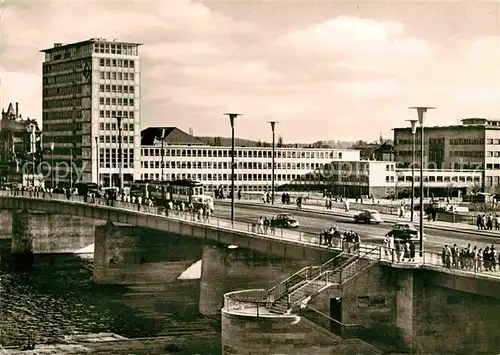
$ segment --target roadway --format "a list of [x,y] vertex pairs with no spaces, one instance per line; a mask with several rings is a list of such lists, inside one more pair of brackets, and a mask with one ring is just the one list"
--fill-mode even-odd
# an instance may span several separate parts
[[[323,230],[329,228],[334,224],[338,226],[341,231],[346,230],[351,230],[359,234],[362,241],[370,243],[379,244],[383,243],[385,234],[389,231],[394,222],[384,222],[380,224],[360,224],[354,223],[352,217],[334,216],[321,215],[311,211],[302,211],[279,208],[262,205],[258,205],[236,204],[235,217],[235,221],[246,222],[256,222],[260,216],[269,218],[274,215],[281,213],[290,213],[294,215],[300,223],[300,227],[296,230],[309,233],[318,234]],[[460,247],[466,247],[468,243],[479,248],[498,243],[500,238],[481,235],[473,235],[460,231],[460,229],[449,230],[438,230],[426,229],[424,233],[426,237],[425,246],[425,250],[435,252],[440,252],[445,244],[451,245],[456,244]],[[230,204],[217,202],[213,217],[230,218],[231,210]]]

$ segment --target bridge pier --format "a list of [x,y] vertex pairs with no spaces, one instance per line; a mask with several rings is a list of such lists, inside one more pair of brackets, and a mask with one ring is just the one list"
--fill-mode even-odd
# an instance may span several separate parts
[[95,225],[102,224],[102,221],[87,218],[63,215],[50,214],[50,213],[23,210],[12,212],[12,227],[11,254],[22,254],[27,252],[35,254],[52,253],[70,253],[94,243],[94,229]]
[[219,315],[223,304],[223,297],[225,293],[243,289],[262,288],[269,289],[303,267],[311,264],[311,261],[293,261],[267,255],[244,248],[230,248],[226,245],[218,245],[204,245],[203,250],[201,279],[200,286],[200,299],[199,303],[200,313],[207,316]]
[[192,264],[201,259],[202,249],[201,250],[202,240],[145,228],[108,222],[104,225],[95,227],[95,244],[93,278],[94,282],[101,284],[138,284],[167,283],[173,281]]

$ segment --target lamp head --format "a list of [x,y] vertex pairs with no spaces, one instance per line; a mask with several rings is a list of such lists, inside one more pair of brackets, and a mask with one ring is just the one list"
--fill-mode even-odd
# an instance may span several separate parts
[[277,121],[268,121],[271,125],[272,131],[274,134],[275,128],[276,123],[280,123]]
[[409,109],[416,109],[417,111],[419,124],[422,125],[424,124],[424,115],[427,111],[431,109],[435,109],[435,107],[419,106],[417,107],[409,107]]
[[416,129],[418,120],[412,119],[414,120],[407,120],[405,121],[409,121],[411,125],[411,129],[413,135],[414,134],[416,133]]
[[50,146],[51,151],[55,150],[54,149],[54,142],[52,142]]
[[225,113],[223,114],[229,116],[231,125],[231,127],[234,127],[234,121],[236,117],[241,116],[243,115],[239,113]]

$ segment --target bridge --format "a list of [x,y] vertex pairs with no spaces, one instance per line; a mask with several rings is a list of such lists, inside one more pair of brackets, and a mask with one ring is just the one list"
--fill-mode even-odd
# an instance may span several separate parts
[[[249,352],[259,352],[271,343],[276,344],[278,350],[284,346],[296,349],[300,353],[314,346],[310,341],[324,342],[335,349],[360,349],[372,353],[388,352],[387,348],[372,339],[391,338],[393,344],[401,343],[410,348],[430,352],[454,346],[465,348],[481,335],[484,339],[481,349],[487,352],[497,351],[499,320],[483,318],[479,327],[484,333],[471,332],[455,341],[450,341],[451,333],[458,331],[455,324],[450,324],[448,317],[458,313],[476,325],[485,313],[485,304],[489,307],[487,312],[494,315],[500,310],[500,285],[498,277],[482,270],[474,263],[462,269],[444,268],[440,253],[425,252],[412,263],[402,261],[392,252],[378,245],[363,244],[349,244],[337,239],[332,247],[321,245],[317,235],[281,229],[259,230],[256,224],[230,221],[222,218],[199,219],[197,215],[186,212],[168,211],[161,207],[140,206],[125,202],[96,199],[90,203],[79,196],[73,196],[69,199],[62,195],[15,191],[0,191],[0,209],[14,211],[12,249],[18,253],[33,251],[37,234],[29,228],[38,224],[30,222],[39,213],[68,215],[105,221],[104,225],[95,227],[94,281],[104,283],[125,283],[132,279],[122,276],[132,269],[132,264],[147,264],[146,260],[137,257],[135,250],[140,247],[150,253],[167,252],[167,246],[147,243],[148,238],[153,238],[148,232],[137,237],[137,231],[127,232],[129,226],[165,232],[161,240],[175,239],[176,243],[167,245],[178,254],[184,254],[183,244],[189,245],[189,251],[195,250],[192,239],[203,243],[200,312],[213,315],[223,300],[223,342],[227,353],[239,353],[246,347]],[[226,246],[235,246],[242,250],[257,252],[295,262],[297,272],[286,271],[293,276],[286,277],[274,267],[245,264],[250,254],[240,252],[239,258],[227,259],[234,250]],[[443,338],[426,347],[422,340],[425,336],[421,329],[423,324],[434,329]],[[252,281],[245,285],[253,289],[236,290],[234,281],[252,273]],[[422,307],[429,307],[442,316],[440,322],[422,311]],[[172,272],[161,269],[162,274],[178,274],[186,263],[174,263],[177,268]],[[281,338],[283,332],[295,335],[284,343]],[[465,301],[467,306],[457,310]],[[129,253],[121,253],[120,249],[126,249]],[[141,273],[134,273],[133,277],[140,277]],[[259,325],[250,325],[254,319]],[[463,320],[456,320],[463,326]],[[474,351],[479,351],[476,343]]]

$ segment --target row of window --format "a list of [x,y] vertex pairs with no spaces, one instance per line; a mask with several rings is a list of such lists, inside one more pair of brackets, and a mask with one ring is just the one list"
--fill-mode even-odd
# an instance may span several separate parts
[[[451,138],[453,139],[449,139],[449,144],[452,145],[484,145],[486,139],[482,138]],[[397,143],[401,145],[412,145],[413,143],[413,139],[409,138],[411,139],[399,139],[398,138]],[[420,139],[415,139],[415,144],[416,146],[420,146]],[[499,142],[494,144],[500,144],[500,140],[498,139],[497,140]],[[493,140],[488,139],[488,142]],[[489,143],[487,144],[493,144],[493,142]]]
[[[176,169],[229,169],[232,163],[228,162],[199,162],[172,161],[163,161],[164,168],[169,169],[169,168]],[[285,169],[293,170],[298,169],[303,169],[307,170],[318,169],[322,166],[318,163],[275,163],[276,170]],[[257,170],[268,169],[272,169],[272,163],[260,163],[255,162],[251,163],[247,163],[237,162],[235,169],[253,169]],[[150,169],[161,169],[161,161],[141,161],[141,168]]]
[[[108,131],[117,131],[117,123],[108,123],[100,122],[99,127],[101,131],[107,130]],[[125,131],[134,131],[134,124],[132,123],[122,123],[122,130]]]
[[80,122],[69,122],[65,123],[54,123],[50,124],[50,131],[81,131],[82,129],[82,123]]
[[[99,164],[101,168],[115,168],[119,167],[120,163],[119,159],[118,148],[99,148]],[[122,148],[123,154],[122,158],[123,168],[133,168],[134,156],[134,149],[128,148]]]
[[77,83],[82,80],[82,74],[80,73],[71,73],[67,74],[56,75],[48,77],[47,76],[43,78],[43,82],[44,86],[59,84],[63,84],[70,83],[74,84]]
[[500,145],[500,139],[492,139],[490,138],[486,140],[486,143],[490,145],[496,144],[494,145]]
[[[475,177],[469,176],[424,176],[424,181],[427,182],[470,182],[474,181],[475,182],[479,182],[481,181],[480,177],[476,176]],[[411,182],[412,178],[411,176],[399,176],[398,179],[399,182],[408,181],[406,182]],[[419,176],[415,176],[415,182],[420,182],[420,178]]]
[[86,60],[79,59],[79,60],[68,61],[63,63],[52,64],[48,64],[44,63],[43,66],[43,70],[42,68],[44,74],[55,72],[56,73],[66,71],[74,71],[78,69],[83,69],[85,65],[88,61]]
[[85,106],[85,103],[88,103],[90,106],[90,100],[87,98],[73,98],[69,99],[46,100],[43,101],[43,108],[46,109],[59,108],[63,108],[76,107]]
[[500,151],[487,151],[486,153],[486,157],[498,157],[496,158],[500,157]]
[[121,72],[117,72],[101,71],[100,74],[100,79],[103,80],[129,80],[133,81],[135,77],[134,73]]
[[100,84],[99,86],[100,92],[124,93],[126,94],[129,93],[134,93],[134,86],[132,85],[108,85]]
[[[114,118],[119,117],[126,118],[124,119],[129,118],[133,119],[135,117],[134,112],[134,111],[117,111],[111,110],[113,111],[107,110],[100,110],[99,114],[100,118]],[[133,108],[129,108],[131,109],[133,110]]]
[[[354,175],[350,176],[343,176],[335,175],[328,177],[317,175],[284,174],[275,174],[275,181],[290,181],[294,180],[309,181],[338,181],[354,183],[368,183],[367,177]],[[214,174],[208,173],[204,174],[174,173],[164,173],[165,180],[186,179],[192,179],[200,181],[231,181],[231,174]],[[272,174],[235,174],[235,181],[272,181]],[[141,173],[141,179],[148,180],[161,180],[162,178],[161,173]]]
[[[99,100],[100,105],[105,105],[112,106],[110,105],[117,106],[124,106],[122,105],[129,106],[133,106],[133,103],[132,105],[131,105],[126,104],[131,102],[129,101],[132,100],[132,104],[134,99],[128,99],[119,97],[119,98],[112,97],[114,98],[106,97],[100,97]],[[124,102],[127,101],[126,103]]]
[[136,44],[110,43],[100,42],[98,43],[94,43],[93,48],[94,53],[118,54],[129,55],[138,55],[138,48]]
[[450,145],[484,145],[485,141],[485,139],[483,138],[458,138],[454,139],[450,139],[449,142]]
[[481,158],[485,156],[485,152],[483,151],[450,151],[449,155],[451,156],[449,157],[466,157]]
[[135,66],[134,60],[120,59],[107,59],[101,58],[99,62],[100,66],[103,67],[117,67],[130,68],[134,68]]
[[43,91],[43,97],[46,98],[57,96],[64,96],[78,94],[76,93],[81,94],[81,87],[69,86],[64,87],[46,88]]
[[500,186],[500,177],[498,176],[493,177],[491,176],[487,176],[485,179],[485,186]]
[[[163,149],[164,156],[200,157],[231,157],[231,150],[182,149]],[[279,151],[275,151],[275,157],[280,158],[290,158],[333,159],[337,158],[342,160],[342,152],[311,152]],[[272,150],[267,151],[263,150],[252,151],[248,150],[239,150],[235,149],[235,157],[252,158],[272,158]],[[161,156],[162,149],[156,148],[146,148],[141,150],[141,156]]]
[[[485,157],[485,152],[483,151],[458,151],[452,150],[454,151],[449,151],[449,157],[467,157],[480,158]],[[404,157],[410,157],[413,155],[413,151],[409,150],[398,150],[397,152],[396,150],[396,155]],[[500,152],[493,152],[489,151],[487,156],[490,157],[496,156],[500,157]],[[415,152],[415,156],[417,157],[419,156],[419,152]]]
[[[99,136],[99,142],[102,143],[118,143],[119,141],[119,136],[115,135],[104,135]],[[125,143],[129,143],[133,144],[134,142],[134,137],[133,135],[129,136],[126,135],[122,135],[122,143],[127,144]]]

